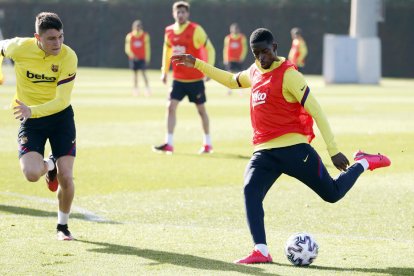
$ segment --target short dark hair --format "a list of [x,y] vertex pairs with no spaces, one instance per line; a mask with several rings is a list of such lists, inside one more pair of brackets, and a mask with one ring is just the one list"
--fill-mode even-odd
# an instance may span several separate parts
[[271,31],[265,28],[260,28],[253,31],[250,37],[250,44],[254,44],[256,43],[265,41],[267,44],[271,44],[274,43],[274,37]]
[[188,12],[190,8],[190,4],[188,2],[182,1],[178,1],[179,2],[175,2],[173,5],[173,11],[174,11],[179,8],[183,8],[181,7],[185,8]]
[[36,17],[35,25],[36,33],[40,34],[50,29],[55,29],[59,31],[63,29],[63,24],[61,20],[57,14],[56,13],[48,12],[40,12]]

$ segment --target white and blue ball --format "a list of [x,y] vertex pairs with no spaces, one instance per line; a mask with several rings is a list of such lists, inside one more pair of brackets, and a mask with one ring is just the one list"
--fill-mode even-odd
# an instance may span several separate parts
[[317,243],[315,239],[309,233],[302,232],[296,233],[289,237],[286,243],[285,248],[285,254],[288,259],[293,265],[298,266],[307,266],[311,264],[316,258],[318,254],[318,250],[319,248]]

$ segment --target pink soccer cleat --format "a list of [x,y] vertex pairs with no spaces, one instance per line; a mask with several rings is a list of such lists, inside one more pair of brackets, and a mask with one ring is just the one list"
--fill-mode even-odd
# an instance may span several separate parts
[[170,145],[166,143],[164,144],[163,144],[159,146],[153,146],[152,148],[154,152],[169,154],[172,154],[174,150],[172,145]]
[[391,165],[391,163],[390,159],[386,156],[378,153],[379,154],[368,154],[360,150],[354,154],[354,160],[357,161],[362,159],[366,159],[369,165],[368,169],[372,171],[378,168],[387,167]]
[[213,149],[211,145],[204,145],[199,151],[198,153],[201,154],[206,154],[213,153]]
[[50,155],[49,158],[50,159],[52,160],[55,166],[56,167],[52,170],[47,172],[45,176],[45,179],[49,190],[53,192],[57,192],[55,191],[57,190],[59,185],[57,177],[57,173],[56,160],[53,156],[54,155]]
[[253,250],[251,254],[242,259],[237,260],[233,263],[240,264],[249,264],[266,263],[270,263],[272,262],[272,258],[270,254],[266,257],[261,252],[257,250]]

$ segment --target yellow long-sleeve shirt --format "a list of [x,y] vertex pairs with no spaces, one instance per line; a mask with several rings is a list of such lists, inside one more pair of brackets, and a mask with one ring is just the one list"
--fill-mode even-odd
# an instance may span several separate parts
[[[207,34],[199,24],[194,31],[193,40],[194,45],[197,50],[204,46],[207,51],[208,58],[207,63],[213,65],[214,65],[215,61],[215,57],[216,55],[214,47],[208,38]],[[167,36],[165,36],[163,45],[162,64],[161,71],[166,74],[167,74],[170,68],[171,63],[172,49],[168,42]],[[177,23],[174,24],[174,33],[179,34],[183,32],[186,29],[190,22],[186,22],[185,24],[181,25]]]
[[[212,79],[232,89],[243,88],[247,88],[251,87],[251,83],[249,69],[243,71],[239,73],[235,74],[219,69],[196,58],[195,68],[199,70]],[[319,104],[313,95],[310,92],[304,105],[305,110],[313,117],[321,133],[331,157],[339,153],[331,128],[326,117]],[[302,100],[307,84],[301,73],[293,69],[287,69],[284,75],[282,89],[283,96],[287,102],[294,103]],[[302,143],[308,143],[306,136],[296,133],[289,133],[261,144],[255,145],[254,151],[265,149],[284,147]],[[260,67],[260,63],[255,63],[262,73],[266,73],[271,71],[280,66],[286,59],[279,56],[279,61],[275,61],[269,69],[264,69]]]
[[2,42],[2,47],[1,51],[2,55],[13,59],[16,73],[16,93],[14,98],[19,100],[31,108],[32,118],[37,118],[51,115],[63,110],[70,105],[70,100],[76,74],[78,60],[75,52],[69,47],[63,44],[60,52],[57,56],[52,55],[46,56],[44,51],[38,46],[35,38],[21,38],[17,37]]

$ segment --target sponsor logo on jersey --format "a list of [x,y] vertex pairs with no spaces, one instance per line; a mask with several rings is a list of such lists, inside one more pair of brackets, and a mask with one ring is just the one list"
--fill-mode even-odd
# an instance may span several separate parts
[[56,80],[56,78],[55,77],[51,77],[47,76],[44,74],[39,74],[33,73],[28,70],[27,70],[26,74],[27,78],[29,78],[30,79],[32,83],[50,82],[55,82]]
[[143,44],[140,40],[137,40],[133,42],[133,47],[136,48],[140,48],[144,45]]
[[179,45],[175,45],[174,47],[173,45],[173,55],[181,54],[185,54],[186,52],[186,47],[184,46]]
[[259,91],[255,91],[257,92],[252,93],[252,106],[254,107],[258,105],[264,104],[266,102],[267,94],[267,93]]
[[27,143],[28,141],[28,137],[24,136],[23,136],[19,138],[19,143],[22,144],[22,145]]
[[240,46],[241,45],[237,42],[231,42],[230,44],[230,48],[235,49],[239,48]]

